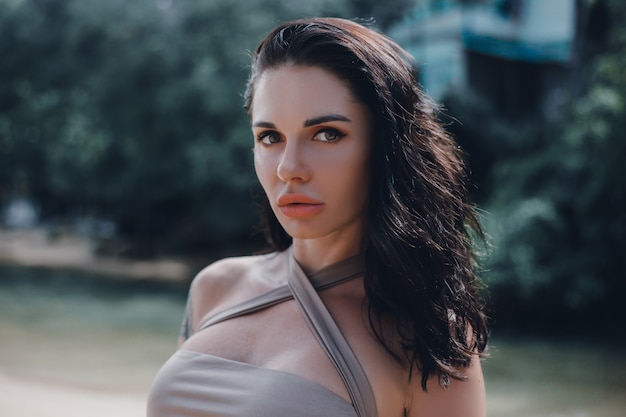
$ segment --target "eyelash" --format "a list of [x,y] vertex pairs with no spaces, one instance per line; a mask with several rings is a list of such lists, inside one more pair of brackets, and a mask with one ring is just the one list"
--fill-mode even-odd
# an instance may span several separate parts
[[[278,133],[273,131],[264,131],[257,136],[257,141],[262,143],[265,145],[270,145],[276,143],[280,141],[280,137]],[[276,142],[266,143],[265,144],[265,139],[272,136],[274,137],[278,137],[279,141],[278,139]]]
[[342,139],[346,134],[339,131],[339,130],[332,128],[323,128],[318,131],[313,137],[315,137],[319,135],[319,134],[330,133],[336,136],[337,137],[333,140],[324,140],[323,142],[333,143],[338,141]]
[[[262,143],[265,145],[270,145],[281,142],[280,136],[277,132],[273,131],[264,131],[257,136],[257,141]],[[334,134],[336,138],[333,140],[321,140],[321,142],[333,143],[338,141],[347,135],[334,128],[322,128],[316,132],[313,136],[314,138],[321,134],[328,133]],[[264,139],[274,137],[279,138],[274,142],[266,143]]]

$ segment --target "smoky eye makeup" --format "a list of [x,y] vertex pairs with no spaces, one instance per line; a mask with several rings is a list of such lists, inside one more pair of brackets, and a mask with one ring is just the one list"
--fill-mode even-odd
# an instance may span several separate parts
[[318,141],[331,143],[336,142],[343,138],[346,134],[335,128],[322,128],[317,131],[313,137],[313,139]]
[[276,143],[278,143],[282,141],[282,139],[279,133],[275,131],[269,130],[265,131],[263,131],[255,135],[256,141],[261,143],[265,145],[270,145]]

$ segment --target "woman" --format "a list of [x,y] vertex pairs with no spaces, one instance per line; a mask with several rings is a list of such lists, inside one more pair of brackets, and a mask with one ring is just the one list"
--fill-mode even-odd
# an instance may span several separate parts
[[464,170],[457,147],[434,118],[434,106],[418,89],[411,58],[388,38],[351,21],[329,18],[294,21],[278,26],[261,42],[254,55],[245,101],[253,129],[255,170],[266,196],[264,219],[271,252],[264,255],[226,259],[207,267],[193,281],[179,349],[158,374],[148,401],[148,416],[465,416],[485,416],[485,398],[480,359],[486,347],[487,331],[474,273],[470,232],[481,232],[464,187]]

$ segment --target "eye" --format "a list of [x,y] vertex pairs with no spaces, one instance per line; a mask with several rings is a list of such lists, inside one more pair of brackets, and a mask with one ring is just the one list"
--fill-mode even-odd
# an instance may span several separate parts
[[276,132],[272,131],[266,131],[261,133],[257,136],[257,140],[265,145],[271,145],[276,143],[280,143],[281,139],[280,135]]
[[339,140],[346,135],[335,129],[325,128],[325,129],[318,131],[313,138],[315,140],[325,142],[335,142]]

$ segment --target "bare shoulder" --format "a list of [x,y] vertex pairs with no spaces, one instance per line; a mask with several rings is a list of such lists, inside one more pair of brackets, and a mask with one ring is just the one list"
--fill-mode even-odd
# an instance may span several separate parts
[[419,381],[420,378],[416,378],[412,388],[412,399],[408,415],[412,417],[486,417],[486,398],[484,382],[480,358],[476,355],[469,367],[463,370],[467,380],[461,381],[451,379],[449,387],[445,388],[438,383],[437,378],[433,378],[428,384],[428,391],[424,392],[421,388]]
[[249,276],[249,272],[254,266],[260,260],[261,256],[240,256],[221,259],[203,268],[194,278],[191,285],[190,290],[191,295],[195,297],[218,296],[238,285]]
[[196,275],[191,284],[189,296],[189,314],[190,327],[193,333],[201,322],[213,314],[237,304],[279,285],[276,272],[283,263],[280,252],[271,254],[225,258],[215,262],[204,268]]

